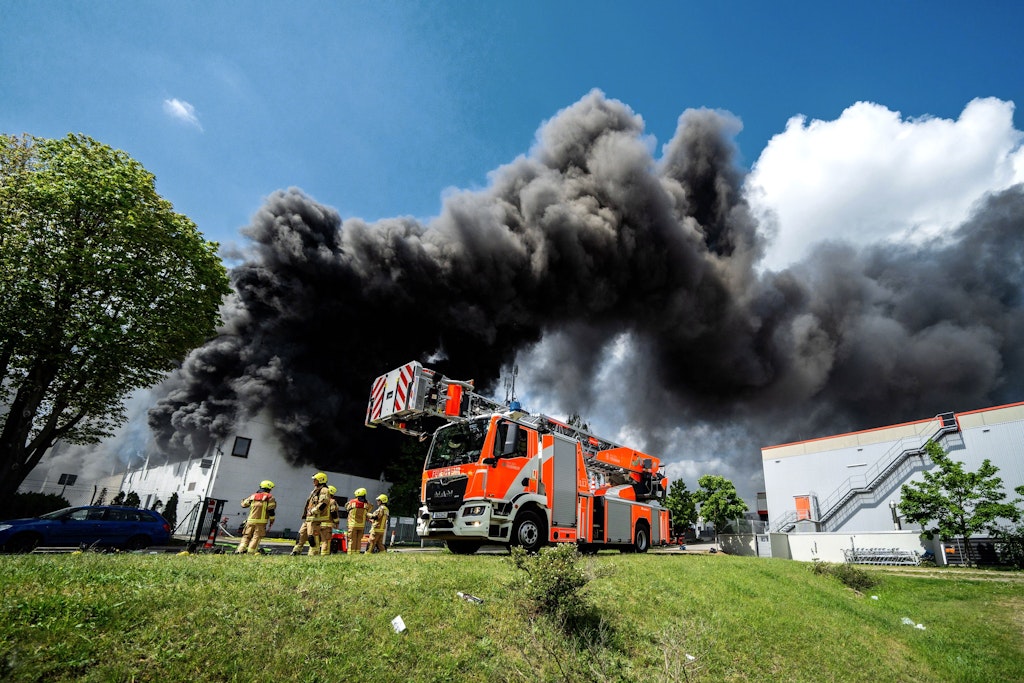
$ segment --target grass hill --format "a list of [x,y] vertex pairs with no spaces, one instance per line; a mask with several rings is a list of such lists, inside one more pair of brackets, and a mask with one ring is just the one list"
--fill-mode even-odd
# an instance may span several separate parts
[[[26,555],[0,557],[0,681],[368,681],[875,681],[1024,681],[1024,575],[946,570],[919,574],[871,573],[880,582],[862,594],[850,589],[834,576],[794,561],[710,555],[600,553],[577,561],[588,582],[579,592],[586,609],[570,622],[539,614],[529,583],[543,579],[516,568],[507,555],[456,556],[446,553],[394,552],[382,555],[314,557],[147,554]],[[483,598],[481,605],[458,598],[459,590]],[[400,615],[407,629],[397,634],[391,621]]]

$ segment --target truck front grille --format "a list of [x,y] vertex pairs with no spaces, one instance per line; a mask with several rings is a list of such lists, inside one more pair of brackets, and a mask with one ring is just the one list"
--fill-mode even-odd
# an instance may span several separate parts
[[425,494],[425,502],[429,511],[456,510],[461,507],[464,497],[468,481],[466,476],[448,479],[434,479],[427,482]]

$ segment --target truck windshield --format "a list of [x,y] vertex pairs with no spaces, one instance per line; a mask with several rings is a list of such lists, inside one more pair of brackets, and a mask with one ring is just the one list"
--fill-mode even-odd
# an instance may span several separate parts
[[480,458],[490,419],[481,419],[463,423],[453,423],[439,429],[435,434],[425,464],[425,469],[432,469],[467,464],[475,462]]

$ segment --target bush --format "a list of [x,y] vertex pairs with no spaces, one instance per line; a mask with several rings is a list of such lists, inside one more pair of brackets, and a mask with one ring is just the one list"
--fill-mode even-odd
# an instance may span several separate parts
[[810,570],[815,574],[833,576],[851,589],[862,592],[877,585],[879,580],[869,572],[850,564],[833,564],[816,560],[811,565]]
[[69,507],[70,503],[62,496],[55,494],[31,493],[16,493],[0,506],[0,519],[14,519],[39,516],[39,515]]
[[582,592],[589,580],[579,562],[581,557],[574,545],[562,544],[557,546],[542,548],[536,555],[530,555],[518,546],[512,549],[509,560],[517,571],[509,586],[522,600],[522,606],[531,615],[545,615],[567,624],[583,617],[590,612],[591,608]]

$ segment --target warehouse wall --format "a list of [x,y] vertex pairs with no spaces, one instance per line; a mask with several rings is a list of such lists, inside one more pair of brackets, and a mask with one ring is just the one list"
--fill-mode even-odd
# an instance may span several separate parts
[[[762,458],[769,512],[770,528],[776,531],[776,522],[795,509],[794,496],[813,494],[821,504],[843,486],[863,480],[872,468],[900,451],[921,445],[943,425],[940,419],[932,418],[875,429],[764,448]],[[975,471],[987,457],[997,467],[1008,497],[1012,499],[1014,487],[1024,484],[1024,403],[955,414],[960,432],[946,436],[941,443],[955,460],[963,462],[968,470]],[[921,480],[923,472],[933,466],[917,456],[904,460],[900,470],[869,493],[861,494],[830,523],[829,531],[850,532],[894,531],[890,501],[899,503],[901,484]],[[816,520],[823,510],[818,509],[813,516]]]

